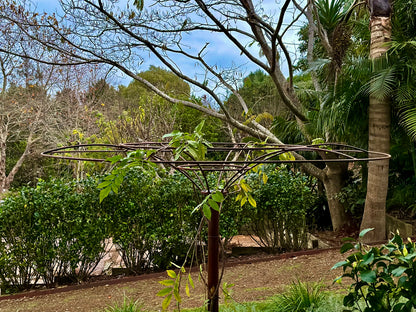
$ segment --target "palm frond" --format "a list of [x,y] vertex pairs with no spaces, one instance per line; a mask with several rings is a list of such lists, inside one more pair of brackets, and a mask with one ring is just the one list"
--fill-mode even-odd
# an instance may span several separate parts
[[416,107],[414,107],[415,103],[413,103],[413,107],[412,108],[408,107],[405,109],[401,110],[400,114],[399,112],[400,123],[408,134],[412,140],[416,141]]
[[364,85],[361,90],[363,94],[371,96],[377,99],[382,100],[392,95],[395,88],[396,82],[396,69],[394,65],[390,67],[386,68],[376,72],[371,78],[369,82]]

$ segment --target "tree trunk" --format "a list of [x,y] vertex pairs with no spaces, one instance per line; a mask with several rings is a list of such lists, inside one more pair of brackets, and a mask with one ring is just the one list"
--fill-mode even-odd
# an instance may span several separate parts
[[[364,238],[364,242],[375,242],[384,240],[386,236],[385,211],[388,186],[389,160],[383,160],[379,161],[370,161],[368,165],[368,172],[367,193],[365,207],[361,226],[361,230],[368,228],[374,228],[374,231],[369,232]],[[390,102],[388,98],[381,98],[370,94],[369,109],[369,141],[368,150],[380,152],[389,153],[390,149]],[[391,38],[391,21],[390,16],[372,16],[370,23],[371,36],[370,51],[370,58],[374,60],[385,56],[388,49],[387,43]],[[370,8],[372,13],[378,11],[374,8]],[[373,156],[370,153],[369,157]]]
[[0,194],[4,192],[6,181],[7,176],[6,173],[6,152],[7,144],[5,139],[1,139],[0,144]]
[[340,193],[345,184],[345,179],[348,167],[348,163],[328,163],[325,169],[325,177],[322,182],[323,182],[326,191],[328,206],[330,213],[333,231],[339,231],[347,224],[349,220],[346,213],[343,205],[340,201],[337,195]]

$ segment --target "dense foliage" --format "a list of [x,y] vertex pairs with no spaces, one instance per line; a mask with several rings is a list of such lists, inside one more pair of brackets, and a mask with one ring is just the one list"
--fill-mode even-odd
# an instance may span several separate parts
[[[352,251],[347,257],[345,261],[338,262],[333,268],[343,267],[343,274],[336,281],[340,282],[344,278],[352,278],[352,283],[350,286],[348,295],[345,296],[343,302],[346,307],[365,312],[402,311],[412,311],[416,306],[416,297],[414,293],[414,289],[416,284],[415,273],[415,266],[416,250],[415,243],[409,238],[407,242],[403,241],[399,235],[395,235],[388,243],[379,247],[378,246],[370,247],[364,246],[361,242],[353,243],[351,239],[342,246],[341,253]],[[360,234],[361,239],[366,233],[373,229],[365,229]]]
[[[195,194],[191,183],[182,175],[158,171],[156,176],[132,170],[127,175],[117,194],[112,193],[100,204],[96,178],[89,178],[80,182],[59,180],[39,181],[36,187],[24,187],[6,197],[0,207],[0,279],[2,287],[9,290],[25,288],[42,281],[49,287],[64,281],[75,281],[88,279],[105,254],[105,248],[109,237],[116,244],[125,266],[131,272],[137,274],[147,271],[166,269],[173,263],[183,264],[200,224],[201,214],[193,211],[200,201],[199,194]],[[252,229],[252,233],[260,238],[263,248],[272,252],[288,249],[298,249],[304,246],[306,234],[305,216],[315,199],[304,175],[294,173],[286,168],[269,168],[268,172],[269,180],[266,186],[252,179],[253,194],[257,202],[257,208],[237,202],[233,196],[229,196],[224,203],[220,221],[221,235],[226,243],[245,226]],[[203,229],[200,237],[205,241],[206,235]]]
[[42,279],[47,286],[52,286],[61,279],[68,278],[75,280],[88,277],[104,254],[104,241],[108,234],[109,221],[99,205],[98,201],[95,183],[91,180],[87,180],[81,183],[70,182],[66,183],[57,180],[49,182],[39,182],[36,188],[24,187],[15,194],[6,198],[0,207],[0,278],[4,286],[16,288],[27,287]]
[[256,207],[246,205],[245,212],[249,220],[248,227],[254,238],[265,250],[273,253],[284,250],[298,250],[304,248],[307,242],[307,232],[308,226],[306,220],[307,213],[311,216],[316,205],[318,198],[311,188],[311,184],[308,177],[285,166],[282,167],[270,166],[265,170],[268,178],[266,183],[255,183],[251,181],[253,185],[253,196],[256,202]]

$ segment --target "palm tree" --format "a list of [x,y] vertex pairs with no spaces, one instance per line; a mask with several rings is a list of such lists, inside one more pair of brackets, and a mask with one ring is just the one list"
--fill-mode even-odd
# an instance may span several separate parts
[[[375,230],[365,237],[367,242],[372,242],[384,240],[386,236],[385,211],[386,207],[386,200],[388,188],[389,164],[389,160],[383,160],[379,161],[373,161],[368,164],[367,194],[363,217],[361,225],[361,229],[370,228],[375,228]],[[381,96],[375,93],[371,93],[369,101],[369,133],[368,150],[373,151],[389,153],[390,149],[390,116],[391,118],[390,98],[386,95]],[[370,31],[371,35],[370,52],[370,59],[376,62],[385,57],[389,48],[388,44],[391,40],[391,8],[389,0],[373,0],[369,2],[370,8]]]

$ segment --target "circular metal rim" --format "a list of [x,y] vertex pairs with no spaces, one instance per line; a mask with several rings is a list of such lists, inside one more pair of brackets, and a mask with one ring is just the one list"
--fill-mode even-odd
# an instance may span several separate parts
[[[243,153],[261,151],[267,152],[260,157],[254,159],[232,160],[202,160],[204,161],[182,159],[176,160],[163,158],[161,154],[167,154],[172,155],[174,148],[167,143],[161,142],[140,142],[138,143],[110,144],[82,144],[62,147],[51,149],[41,153],[42,156],[59,159],[100,162],[108,162],[108,158],[96,158],[78,157],[70,154],[91,153],[107,154],[114,153],[122,153],[126,155],[130,152],[137,150],[156,150],[150,161],[157,164],[165,164],[174,165],[184,170],[191,170],[197,165],[199,170],[205,167],[206,170],[213,171],[213,167],[220,168],[215,170],[225,170],[229,171],[242,169],[239,167],[249,164],[284,163],[324,163],[347,162],[365,162],[390,159],[390,155],[386,153],[370,151],[344,144],[336,143],[327,143],[312,145],[287,145],[275,144],[233,143],[222,142],[216,143],[212,143],[211,147],[207,146],[207,153],[232,152],[238,152]],[[300,152],[329,153],[337,158],[304,159],[290,159],[284,160],[271,158],[290,152],[296,153]],[[347,153],[359,153],[364,154],[368,157],[355,157]],[[88,148],[95,148],[92,150],[84,150]],[[236,169],[227,168],[231,166]],[[211,165],[211,169],[206,168]]]

